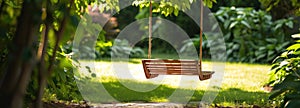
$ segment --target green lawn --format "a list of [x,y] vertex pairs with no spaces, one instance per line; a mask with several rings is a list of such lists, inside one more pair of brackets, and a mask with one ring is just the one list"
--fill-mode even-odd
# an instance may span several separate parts
[[[183,102],[187,101],[192,102],[199,102],[205,92],[215,92],[207,89],[207,85],[211,82],[218,80],[219,79],[215,79],[203,81],[199,81],[197,76],[163,76],[153,79],[146,79],[143,72],[141,63],[139,59],[135,59],[128,62],[115,62],[99,61],[94,63],[85,61],[81,63],[84,66],[79,70],[81,74],[89,75],[89,72],[85,72],[86,70],[84,65],[88,66],[96,72],[97,77],[89,79],[81,79],[77,82],[85,99],[95,103],[133,102]],[[225,63],[225,70],[222,82],[222,86],[218,88],[219,92],[213,103],[224,106],[245,105],[251,105],[270,106],[269,102],[267,99],[268,93],[264,92],[262,88],[263,84],[268,80],[268,71],[271,67],[268,65],[248,64],[236,63]],[[211,70],[212,64],[211,62],[204,62],[204,69]],[[127,68],[130,71],[126,71]],[[182,84],[178,83],[182,82]]]

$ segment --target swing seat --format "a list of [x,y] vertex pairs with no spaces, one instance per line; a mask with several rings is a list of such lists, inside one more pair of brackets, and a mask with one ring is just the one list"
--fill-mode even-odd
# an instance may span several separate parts
[[158,59],[143,59],[142,62],[145,75],[147,79],[154,78],[158,76],[159,75],[198,75],[200,80],[205,80],[210,79],[214,71],[202,71],[201,73],[199,63],[197,60],[170,60],[166,59],[162,60]]

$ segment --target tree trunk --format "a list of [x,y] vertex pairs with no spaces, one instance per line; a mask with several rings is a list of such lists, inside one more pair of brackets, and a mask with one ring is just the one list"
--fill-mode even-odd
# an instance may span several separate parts
[[7,108],[19,108],[23,106],[23,98],[25,94],[26,88],[29,81],[32,70],[35,65],[35,54],[32,45],[36,36],[38,32],[41,19],[41,0],[37,0],[31,1],[25,0],[22,5],[21,13],[18,19],[18,22],[14,38],[13,39],[12,44],[10,48],[8,66],[7,70],[4,76],[1,81],[0,90],[1,95],[0,96],[0,106]]
[[38,52],[39,65],[38,70],[38,83],[39,85],[38,90],[36,96],[37,96],[35,102],[35,108],[39,108],[42,107],[42,101],[41,101],[43,96],[44,90],[44,88],[46,84],[46,78],[45,73],[46,75],[45,57],[47,47],[48,43],[48,33],[50,29],[49,25],[47,22],[45,28],[43,31],[41,40]]
[[[64,16],[61,22],[60,23],[60,27],[58,31],[55,31],[56,39],[55,45],[53,50],[52,55],[49,60],[49,66],[47,70],[45,69],[44,62],[44,56],[42,53],[41,60],[41,64],[39,68],[40,68],[38,73],[39,75],[39,84],[37,97],[35,105],[36,108],[42,107],[42,99],[41,101],[44,91],[45,86],[46,88],[47,83],[47,79],[52,73],[55,60],[57,52],[57,51],[59,48],[60,42],[65,30],[67,22],[67,18],[69,17],[70,10],[73,4],[73,0],[71,0],[70,3],[70,7],[68,7]],[[50,27],[49,29],[49,24],[46,24],[46,28],[47,26],[45,33],[46,33],[45,35],[44,46],[47,44],[47,40],[48,34]],[[46,47],[42,48],[44,49],[42,50],[45,51]]]

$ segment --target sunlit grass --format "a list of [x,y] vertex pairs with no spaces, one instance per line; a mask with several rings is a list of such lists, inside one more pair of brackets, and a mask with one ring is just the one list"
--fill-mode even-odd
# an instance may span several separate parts
[[[197,76],[162,76],[152,79],[146,79],[143,70],[140,59],[133,59],[134,62],[123,61],[109,62],[108,60],[93,62],[83,62],[80,64],[92,67],[92,72],[96,73],[97,77],[87,81],[82,81],[85,83],[81,83],[83,90],[89,99],[94,102],[113,102],[117,101],[122,102],[130,102],[134,101],[149,102],[180,102],[186,99],[197,102],[201,100],[203,95],[207,89],[207,86],[210,82],[210,80],[200,81]],[[271,67],[268,65],[233,63],[225,63],[225,69],[222,81],[222,85],[219,89],[219,93],[213,103],[224,106],[245,105],[254,105],[252,104],[263,106],[268,103],[267,97],[269,93],[265,93],[262,89],[263,84],[268,80],[268,71]],[[169,99],[168,98],[176,89],[181,93],[193,93],[191,97],[180,97]],[[206,70],[212,70],[213,62],[204,61],[202,67]],[[99,89],[102,85],[105,89],[114,99],[110,99],[100,94],[104,92]],[[83,68],[78,71],[83,74],[88,72]],[[182,85],[178,83],[182,81]]]

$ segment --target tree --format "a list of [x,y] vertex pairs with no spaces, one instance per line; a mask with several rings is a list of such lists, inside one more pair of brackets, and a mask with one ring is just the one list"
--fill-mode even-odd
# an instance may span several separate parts
[[[15,37],[14,35],[12,42],[15,43],[11,46],[9,54],[10,56],[8,60],[8,65],[7,72],[3,75],[5,76],[1,83],[1,88],[0,86],[1,94],[1,106],[8,107],[21,107],[22,104],[18,104],[18,103],[22,103],[22,96],[24,95],[27,83],[28,83],[32,70],[32,66],[33,67],[35,63],[35,59],[33,59],[35,55],[33,51],[32,44],[34,40],[34,35],[36,35],[38,26],[41,22],[41,19],[38,17],[41,17],[40,10],[41,12],[42,1],[28,2],[27,1],[23,3],[21,12],[15,32]],[[3,4],[6,1],[2,1]],[[23,57],[26,56],[25,58]]]
[[[7,37],[12,38],[11,40],[10,47],[6,48],[8,51],[5,56],[8,55],[6,71],[2,72],[2,79],[0,89],[1,92],[0,99],[1,100],[0,105],[4,107],[22,107],[23,98],[25,94],[28,83],[34,70],[38,70],[38,80],[39,88],[36,94],[37,98],[36,107],[41,107],[41,100],[46,81],[52,72],[54,67],[54,63],[57,56],[57,50],[58,50],[63,36],[68,36],[65,32],[67,29],[66,25],[70,20],[76,13],[80,12],[78,5],[74,5],[74,1],[72,0],[69,1],[65,0],[60,1],[50,0],[46,0],[44,1],[40,0],[30,1],[26,0],[24,1],[1,1],[1,17],[14,12],[11,8],[15,8],[16,12],[20,10],[20,14],[18,17],[14,16],[9,17],[14,20],[18,23],[8,26],[10,31],[5,31],[6,33],[2,34],[2,37]],[[48,41],[51,36],[55,38],[54,44],[50,47]],[[77,1],[77,4],[82,7],[87,7],[84,5],[89,1],[81,2]],[[33,43],[39,43],[39,47],[35,44]],[[3,22],[8,22],[4,19],[2,19]],[[7,25],[1,25],[5,27]],[[36,40],[38,39],[42,41]]]

